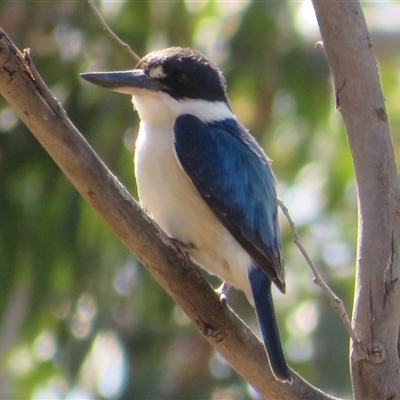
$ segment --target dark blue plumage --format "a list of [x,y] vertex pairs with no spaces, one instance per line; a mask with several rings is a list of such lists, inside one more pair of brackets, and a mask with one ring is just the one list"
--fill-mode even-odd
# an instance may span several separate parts
[[229,119],[211,123],[204,123],[195,116],[187,114],[178,117],[175,122],[174,129],[175,150],[178,158],[185,172],[189,177],[205,201],[237,241],[241,244],[259,266],[276,284],[283,292],[285,288],[280,279],[283,274],[283,265],[280,254],[280,234],[277,219],[277,210],[274,178],[268,160],[255,141],[245,128],[234,119]]
[[289,380],[290,376],[281,345],[271,294],[271,279],[284,291],[284,287],[276,274],[283,274],[283,265],[280,254],[280,236],[277,218],[277,209],[274,179],[268,160],[251,135],[234,118],[206,124],[193,115],[186,114],[178,117],[174,125],[174,140],[176,155],[182,167],[204,200],[232,235],[243,247],[255,261],[248,274],[255,307],[264,343],[268,354],[271,367],[278,379]]
[[290,376],[281,345],[278,327],[275,315],[271,290],[271,282],[265,274],[256,265],[248,274],[253,296],[257,316],[264,344],[266,348],[271,367],[277,377],[283,380],[288,380]]

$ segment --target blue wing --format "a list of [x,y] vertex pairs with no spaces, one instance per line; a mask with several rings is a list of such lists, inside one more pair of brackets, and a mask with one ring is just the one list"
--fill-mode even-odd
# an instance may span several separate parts
[[285,291],[284,270],[280,247],[280,235],[277,218],[277,207],[274,177],[267,157],[247,130],[235,120],[231,119],[210,123],[205,123],[193,115],[186,114],[178,117],[174,125],[175,150],[180,164],[204,200],[232,235],[248,253],[256,263],[278,287],[283,292]]

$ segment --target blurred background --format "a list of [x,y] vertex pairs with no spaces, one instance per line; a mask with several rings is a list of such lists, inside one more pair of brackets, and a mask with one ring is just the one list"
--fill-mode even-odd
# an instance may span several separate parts
[[[205,341],[186,317],[84,201],[4,100],[0,97],[0,398],[63,399],[255,399],[260,398]],[[272,159],[279,186],[279,195],[289,208],[305,245],[324,276],[351,314],[356,253],[356,193],[352,163],[340,114],[335,110],[329,70],[322,51],[314,48],[319,36],[311,1],[176,1],[99,1],[98,8],[113,30],[141,56],[153,50],[171,46],[189,46],[203,53],[220,67],[227,77],[231,106],[242,122],[249,128]],[[74,123],[109,167],[137,198],[131,150],[138,130],[138,116],[133,112],[129,98],[91,85],[79,78],[80,72],[129,69],[136,64],[103,31],[85,1],[30,1],[0,1],[0,25],[21,49],[29,47],[35,66]],[[319,289],[313,284],[311,272],[295,246],[287,222],[281,218],[287,274],[287,295],[274,294],[283,344],[290,366],[314,385],[334,395],[351,396],[348,357],[349,342],[344,327]],[[364,2],[364,8],[379,64],[394,140],[395,153],[399,154],[400,98],[400,3]],[[254,312],[241,293],[231,289],[228,303],[257,332]]]

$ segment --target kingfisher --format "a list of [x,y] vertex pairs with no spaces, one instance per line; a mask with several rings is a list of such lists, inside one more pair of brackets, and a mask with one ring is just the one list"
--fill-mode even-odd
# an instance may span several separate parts
[[172,47],[152,52],[140,60],[134,69],[129,71],[97,72],[81,74],[84,79],[92,83],[117,92],[131,95],[133,104],[140,117],[140,127],[135,146],[135,172],[140,201],[144,209],[154,220],[196,263],[223,281],[223,288],[235,287],[243,291],[255,310],[270,366],[275,378],[283,382],[291,382],[291,376],[283,353],[271,292],[272,281],[281,292],[285,293],[285,277],[278,217],[276,184],[270,160],[254,138],[233,113],[228,100],[226,81],[221,71],[201,54],[188,48]]

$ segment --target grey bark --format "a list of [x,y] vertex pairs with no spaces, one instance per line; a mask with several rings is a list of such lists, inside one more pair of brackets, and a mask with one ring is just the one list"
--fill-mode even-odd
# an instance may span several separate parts
[[350,362],[354,395],[356,399],[389,399],[400,398],[400,385],[398,344],[400,320],[399,213],[400,197],[397,172],[386,111],[371,40],[359,1],[313,0],[326,55],[332,74],[337,107],[343,116],[355,170],[358,199],[358,240],[353,325],[360,344],[352,347]]

